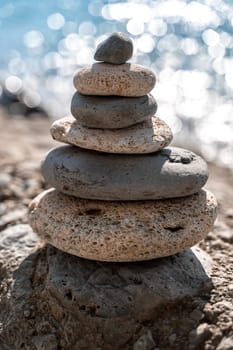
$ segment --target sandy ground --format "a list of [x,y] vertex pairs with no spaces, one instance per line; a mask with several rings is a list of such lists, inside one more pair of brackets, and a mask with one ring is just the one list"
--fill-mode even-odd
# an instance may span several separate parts
[[[190,349],[221,350],[233,350],[233,251],[232,247],[233,239],[233,173],[228,169],[209,164],[210,176],[207,187],[216,195],[219,205],[219,213],[213,231],[209,233],[205,241],[200,242],[200,246],[209,253],[213,261],[212,283],[213,287],[209,300],[205,303],[202,299],[190,317],[194,317],[196,321],[196,328],[187,335],[191,344]],[[11,118],[2,112],[0,116],[0,212],[0,231],[16,223],[27,223],[27,206],[31,199],[44,189],[45,185],[39,170],[40,162],[49,149],[57,145],[51,138],[49,132],[50,121],[44,118]],[[170,349],[179,349],[174,344]]]

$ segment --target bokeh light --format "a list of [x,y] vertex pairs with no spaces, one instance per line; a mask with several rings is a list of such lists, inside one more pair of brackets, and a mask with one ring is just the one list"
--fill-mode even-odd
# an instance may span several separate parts
[[65,19],[62,14],[58,13],[54,13],[50,15],[49,15],[47,19],[47,23],[49,28],[53,30],[57,30],[61,29],[64,25],[65,23]]
[[[131,61],[148,66],[156,73],[157,83],[152,92],[158,103],[158,115],[172,127],[176,140],[188,143],[203,152],[207,159],[221,161],[229,166],[233,166],[233,104],[232,100],[233,88],[233,2],[226,0],[155,0],[142,0],[138,1],[126,0],[86,0],[60,0],[48,2],[37,2],[25,5],[13,0],[0,7],[0,17],[2,32],[2,57],[0,66],[2,86],[12,93],[24,92],[25,104],[29,106],[42,105],[55,119],[70,112],[70,100],[74,91],[72,80],[74,73],[83,66],[92,63],[94,51],[99,42],[105,39],[110,32],[122,31],[130,35],[134,42],[134,55]],[[27,18],[22,21],[22,13],[27,13]],[[14,19],[16,28],[11,27]],[[7,32],[10,40],[5,41]]]
[[24,44],[29,48],[34,48],[38,47],[42,45],[44,41],[44,38],[41,32],[33,30],[26,33],[25,32],[24,39]]
[[8,91],[12,93],[17,93],[21,90],[22,86],[22,83],[21,79],[16,76],[9,76],[5,81],[5,86]]

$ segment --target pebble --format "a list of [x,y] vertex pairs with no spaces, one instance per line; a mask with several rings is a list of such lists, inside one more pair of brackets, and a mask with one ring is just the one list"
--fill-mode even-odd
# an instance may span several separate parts
[[233,219],[233,209],[231,208],[229,209],[227,209],[225,214],[226,218],[231,219]]
[[105,40],[101,42],[98,46],[94,55],[94,59],[97,61],[102,61],[113,64],[122,64],[124,63],[132,57],[133,51],[133,43],[131,39],[125,34],[121,32],[118,32],[114,33]]
[[189,335],[190,343],[190,349],[197,349],[200,344],[204,342],[206,340],[210,338],[211,334],[210,326],[206,323],[201,323],[195,330],[191,331]]
[[12,180],[12,179],[11,175],[10,175],[6,173],[0,173],[0,189],[5,187],[9,185]]
[[167,148],[155,153],[139,155],[123,155],[103,153],[82,149],[75,146],[61,146],[50,151],[42,163],[42,173],[47,183],[56,188],[62,192],[82,198],[105,200],[145,200],[169,198],[187,196],[197,192],[203,187],[207,180],[208,176],[208,171],[206,163],[201,157],[190,151],[179,148]]
[[29,209],[29,221],[34,231],[43,239],[57,248],[74,255],[89,259],[104,261],[136,261],[147,260],[174,254],[192,246],[205,237],[211,229],[216,217],[216,199],[210,192],[203,190],[194,195],[177,199],[158,200],[154,201],[116,202],[87,200],[64,195],[53,188],[42,193],[31,202]]
[[21,208],[19,209],[11,210],[4,215],[0,217],[0,229],[2,229],[9,224],[12,224],[18,221],[24,219],[22,218],[26,217],[27,209],[25,208]]
[[155,348],[156,344],[153,338],[152,334],[150,330],[146,330],[148,331],[144,334],[134,343],[133,350],[151,350]]
[[157,117],[151,119],[127,128],[121,129],[93,129],[82,126],[79,121],[70,116],[58,120],[53,123],[50,130],[52,136],[55,140],[83,148],[102,152],[113,153],[135,154],[150,153],[158,151],[169,145],[172,139],[172,131],[166,123]]
[[232,350],[233,348],[233,335],[228,336],[230,337],[223,337],[223,338],[220,343],[217,347],[217,349],[215,350]]
[[177,337],[176,333],[172,333],[168,338],[170,344],[172,344],[176,341]]
[[233,232],[231,228],[226,225],[224,225],[225,227],[221,230],[219,230],[218,235],[221,239],[222,240],[225,242],[233,243]]
[[228,285],[228,290],[233,292],[233,283],[231,284]]
[[42,335],[34,336],[32,341],[34,346],[36,350],[56,350],[58,346],[57,347],[57,343],[56,336],[53,334],[44,334],[46,335]]
[[14,265],[22,261],[31,254],[37,249],[39,245],[38,236],[33,232],[31,227],[27,224],[19,224],[15,225],[11,225],[5,229],[1,231],[0,240],[0,263],[5,262],[6,264],[7,259]]
[[108,95],[120,96],[139,97],[147,94],[154,88],[156,79],[154,74],[150,69],[140,65],[126,63],[118,66],[106,63],[97,63],[83,68],[74,75],[74,85],[78,92],[85,95],[97,95],[110,96]]
[[157,104],[153,96],[150,94],[144,96],[138,97],[99,96],[90,96],[82,95],[76,92],[72,98],[71,107],[71,114],[84,126],[92,128],[115,129],[128,127],[150,118],[156,113],[157,108]]
[[190,314],[190,318],[195,321],[198,322],[203,318],[203,314],[201,310],[197,309],[194,309]]

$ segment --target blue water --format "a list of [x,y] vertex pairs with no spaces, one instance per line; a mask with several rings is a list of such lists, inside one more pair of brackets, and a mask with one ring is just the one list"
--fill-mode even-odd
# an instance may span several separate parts
[[0,82],[10,91],[16,93],[23,91],[25,103],[30,106],[43,105],[54,119],[69,113],[71,97],[73,93],[72,78],[75,72],[86,64],[92,64],[95,47],[105,34],[115,31],[124,31],[133,38],[135,47],[133,61],[150,67],[157,75],[157,84],[153,92],[159,105],[158,113],[173,129],[175,139],[200,149],[209,160],[218,160],[229,166],[233,166],[233,104],[232,100],[233,90],[233,2],[225,0],[209,0],[199,1],[177,0],[106,1],[56,0],[43,1],[15,0],[0,0],[0,41],[1,45],[0,66]]
[[17,50],[22,53],[27,54],[23,39],[24,34],[32,30],[37,30],[41,32],[46,39],[46,45],[48,50],[56,48],[58,38],[61,37],[61,33],[50,30],[47,25],[47,18],[50,14],[58,12],[65,16],[67,21],[71,20],[79,23],[89,17],[87,9],[88,2],[84,1],[66,2],[70,4],[69,8],[65,9],[63,8],[66,1],[59,1],[55,0],[43,1],[17,0],[11,1],[1,0],[0,15],[1,30],[0,33],[1,51],[5,53],[0,58],[0,65],[7,65],[8,60],[11,58],[12,50]]

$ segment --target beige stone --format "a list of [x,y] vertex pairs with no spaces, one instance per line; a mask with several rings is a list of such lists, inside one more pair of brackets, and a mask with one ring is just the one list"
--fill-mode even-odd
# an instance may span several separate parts
[[74,75],[74,86],[81,94],[88,95],[105,95],[128,96],[134,97],[146,95],[148,93],[153,89],[156,79],[154,73],[149,69],[140,65],[127,63],[119,65],[115,65],[106,63],[97,63],[83,68]]
[[29,210],[29,218],[32,228],[40,237],[54,246],[68,253],[89,259],[104,261],[137,261],[153,259],[174,254],[192,246],[204,238],[211,229],[216,217],[216,199],[210,192],[203,190],[191,196],[173,199],[150,201],[120,202],[111,202],[80,199],[62,194],[53,188],[42,193],[31,202]]
[[96,129],[84,127],[80,122],[71,116],[70,116],[54,121],[50,130],[53,138],[58,141],[78,146],[82,148],[94,150],[102,152],[113,153],[123,153],[127,154],[134,153],[138,154],[143,153],[150,153],[155,152],[169,145],[172,139],[172,131],[166,123],[157,117],[154,117],[149,120],[143,122],[127,128],[121,129]]

